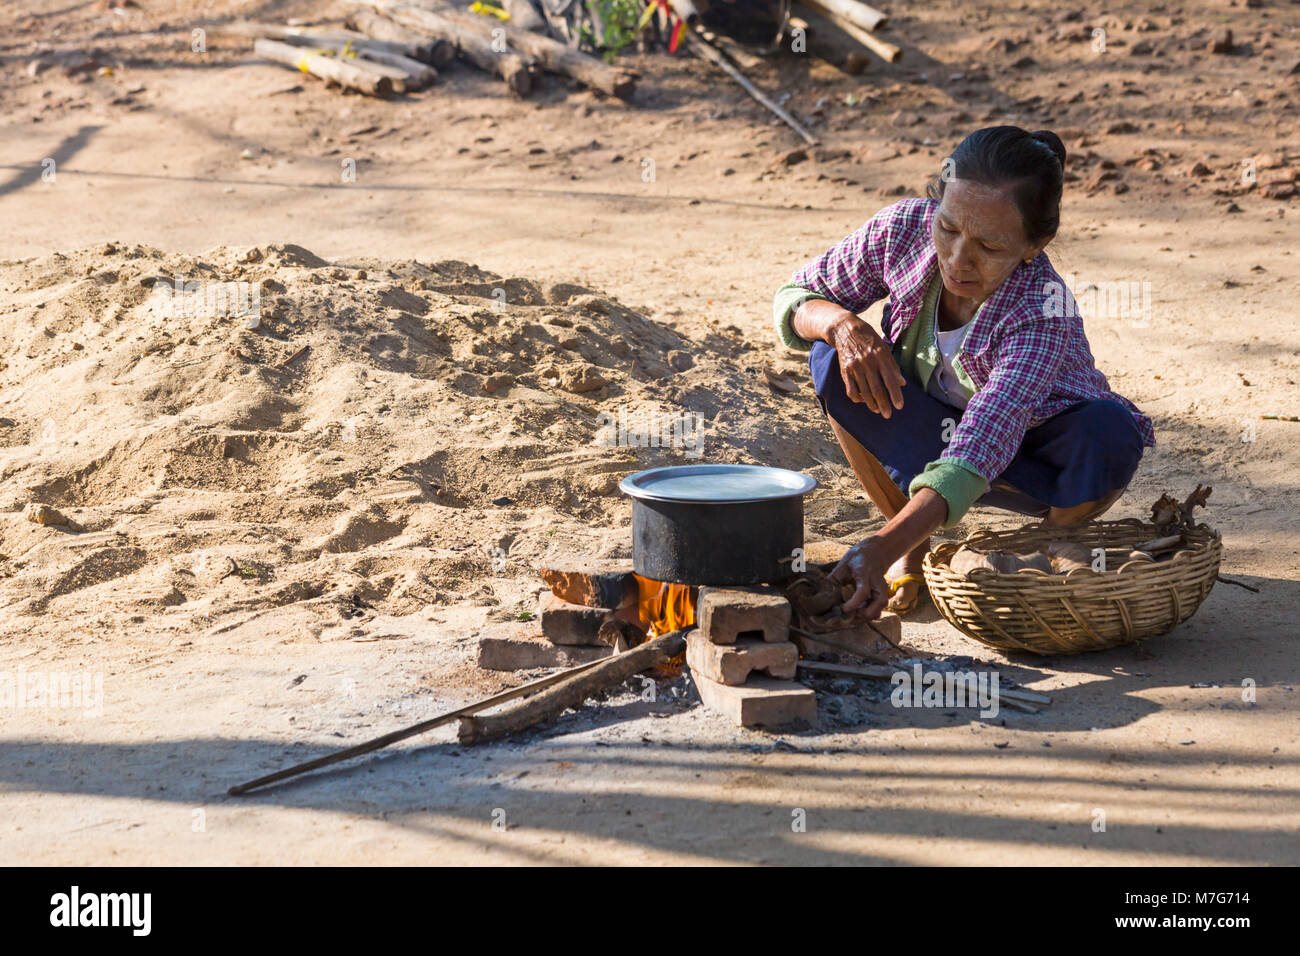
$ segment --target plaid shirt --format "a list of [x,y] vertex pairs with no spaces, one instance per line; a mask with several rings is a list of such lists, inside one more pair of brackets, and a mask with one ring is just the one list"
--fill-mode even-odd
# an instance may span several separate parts
[[[1110,391],[1106,377],[1097,369],[1072,295],[1044,252],[1027,264],[1020,264],[974,315],[957,361],[976,389],[941,458],[970,464],[990,483],[1005,469],[1018,452],[1026,430],[1082,401],[1107,398],[1129,409],[1147,447],[1156,444],[1151,420],[1127,399]],[[907,198],[882,210],[858,230],[794,274],[791,284],[820,295],[857,314],[888,295],[892,304],[889,343],[894,345],[918,316],[927,287],[937,268],[937,255],[930,232],[936,200]]]

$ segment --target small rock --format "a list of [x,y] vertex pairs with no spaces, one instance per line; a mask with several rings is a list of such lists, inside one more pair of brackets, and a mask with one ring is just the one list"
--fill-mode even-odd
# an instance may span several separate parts
[[514,378],[511,374],[502,373],[486,377],[483,382],[483,387],[484,391],[490,394],[494,394],[499,391],[507,389],[514,384]]
[[24,512],[25,517],[32,522],[44,526],[66,526],[70,524],[69,519],[59,511],[47,505],[32,502],[28,504]]
[[1230,54],[1234,48],[1232,31],[1225,28],[1215,34],[1207,46],[1208,51],[1214,54]]
[[806,149],[796,148],[788,151],[780,155],[776,161],[776,165],[786,167],[791,167],[807,160],[808,156]]
[[583,393],[598,390],[606,384],[606,380],[599,374],[593,366],[588,365],[576,370],[568,370],[561,374],[560,381],[560,386],[567,391],[575,393]]
[[1026,55],[1015,60],[1009,65],[1013,69],[1025,69],[1030,68],[1036,65],[1036,61],[1031,57]]
[[686,371],[694,367],[695,361],[689,352],[682,350],[673,350],[668,353],[667,359],[668,363],[675,371],[682,372]]
[[1100,189],[1105,182],[1119,179],[1119,173],[1113,169],[1097,169],[1088,179],[1085,183],[1085,190],[1090,193]]
[[1212,169],[1202,162],[1196,161],[1187,171],[1187,175],[1195,177],[1204,177],[1212,175]]
[[608,315],[612,309],[609,301],[595,294],[580,294],[568,299],[567,304],[571,307],[603,315]]
[[891,124],[895,126],[906,127],[921,125],[924,121],[920,115],[911,111],[899,110],[890,117]]
[[1081,42],[1088,41],[1091,37],[1091,31],[1089,27],[1081,24],[1067,24],[1059,27],[1055,35],[1055,40],[1059,42]]
[[1125,120],[1112,124],[1105,129],[1105,134],[1127,134],[1139,132],[1139,126]]

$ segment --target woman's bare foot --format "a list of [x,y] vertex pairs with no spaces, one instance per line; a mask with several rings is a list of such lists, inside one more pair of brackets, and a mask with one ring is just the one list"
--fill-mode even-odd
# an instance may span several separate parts
[[893,582],[906,577],[908,578],[898,585],[886,609],[901,616],[914,609],[918,603],[921,590],[924,586],[922,563],[930,548],[930,539],[926,541],[894,563],[889,569],[886,575],[886,580],[893,588]]

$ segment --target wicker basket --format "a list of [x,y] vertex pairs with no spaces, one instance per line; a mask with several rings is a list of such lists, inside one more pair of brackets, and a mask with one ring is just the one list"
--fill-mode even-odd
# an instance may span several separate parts
[[[923,567],[928,589],[941,614],[958,630],[982,643],[1006,652],[1024,651],[1039,654],[1074,654],[1126,645],[1168,632],[1193,614],[1214,585],[1223,553],[1219,532],[1201,524],[1186,534],[1188,544],[1170,559],[1157,562],[1131,561],[1105,572],[1077,569],[1062,577],[1028,570],[1008,575],[979,568],[968,575],[953,572],[948,565],[960,544],[945,541],[927,555]],[[1028,525],[1010,532],[982,531],[970,537],[964,543],[979,550],[1032,551],[1050,541],[1067,537],[1090,548],[1129,548],[1163,534],[1153,524],[1129,519],[1064,528]]]

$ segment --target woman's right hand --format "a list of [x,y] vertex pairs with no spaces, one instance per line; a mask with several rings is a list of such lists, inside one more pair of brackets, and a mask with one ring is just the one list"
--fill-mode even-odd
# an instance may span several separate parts
[[826,325],[825,341],[836,350],[847,395],[851,400],[865,404],[874,412],[888,419],[892,409],[903,408],[902,387],[906,381],[894,358],[889,345],[862,319],[845,309]]

